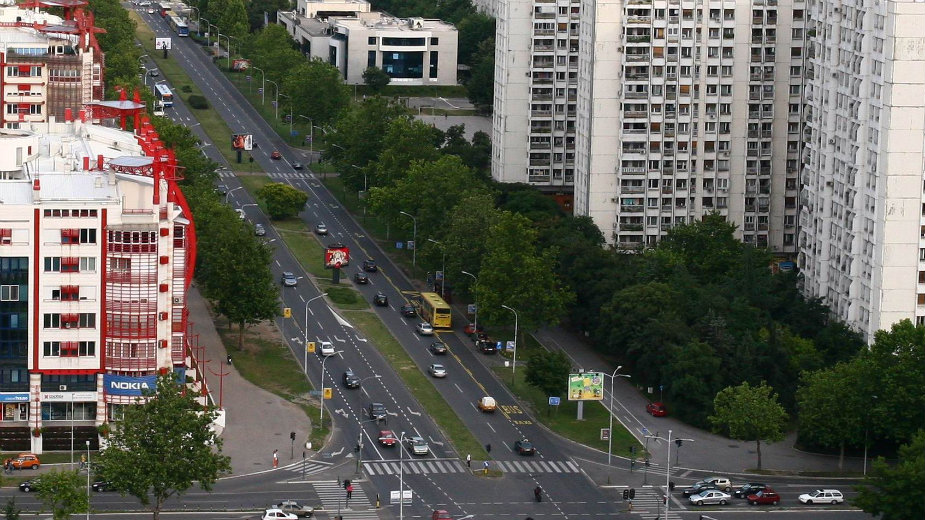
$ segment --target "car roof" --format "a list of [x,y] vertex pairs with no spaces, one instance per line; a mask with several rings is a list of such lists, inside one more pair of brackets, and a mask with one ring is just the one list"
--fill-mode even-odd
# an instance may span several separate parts
[[293,276],[293,273],[288,271],[284,271],[282,274],[284,275],[282,276]]

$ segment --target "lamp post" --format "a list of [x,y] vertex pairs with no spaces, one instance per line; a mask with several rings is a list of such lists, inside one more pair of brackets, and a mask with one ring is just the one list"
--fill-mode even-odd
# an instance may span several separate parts
[[614,384],[616,377],[621,377],[630,378],[631,376],[627,374],[616,374],[623,367],[620,364],[614,371],[611,376],[611,382],[610,403],[609,410],[610,414],[609,423],[608,450],[608,467],[611,467],[612,448],[613,426],[613,420],[614,414],[613,410]]
[[190,9],[194,9],[196,11],[197,19],[196,17],[197,27],[197,36],[200,36],[200,16],[201,14],[198,7],[192,6],[186,6]]
[[210,31],[209,31],[211,24],[209,20],[203,17],[201,17],[201,12],[200,15],[197,20],[197,32],[198,34],[201,28],[201,22],[206,20],[207,24],[207,29],[206,33],[207,37],[207,46],[210,45]]
[[292,136],[293,124],[293,105],[291,96],[285,94],[281,94],[279,95],[290,100],[290,104],[289,123],[290,123],[289,128],[290,132],[289,133],[290,137]]
[[515,317],[514,342],[514,351],[512,365],[512,380],[511,384],[514,385],[515,376],[516,370],[516,363],[517,343],[518,321],[518,315],[517,311],[510,307],[505,305],[501,305],[502,308],[509,310],[514,313]]
[[429,238],[427,240],[431,242],[440,246],[442,251],[442,269],[441,292],[441,298],[445,298],[446,272],[445,268],[446,250],[444,244],[440,241]]
[[89,520],[90,516],[90,491],[91,487],[90,482],[90,440],[85,441],[87,453],[87,464],[86,468],[87,472],[87,506],[86,519]]
[[473,274],[466,271],[461,271],[461,274],[467,275],[473,278],[474,282],[474,286],[473,293],[475,302],[474,325],[474,331],[477,335],[478,331],[477,318],[478,313],[477,290],[478,281],[477,277]]
[[[303,343],[304,349],[304,358],[303,365],[304,373],[307,377],[308,374],[307,369],[308,347],[308,339],[307,335],[308,327],[308,307],[311,302],[328,295],[327,293],[323,293],[306,301],[304,311]],[[323,384],[322,386],[322,393],[323,391]]]
[[[645,438],[652,438],[667,441],[666,470],[665,505],[665,520],[668,520],[670,502],[669,498],[670,490],[670,456],[672,440],[672,430],[668,430],[668,439],[658,436],[654,436],[650,435]],[[694,442],[694,439],[679,439],[675,439],[675,442],[682,441]]]
[[401,432],[399,440],[399,452],[400,458],[399,462],[400,470],[399,501],[399,520],[403,520],[403,475],[403,456],[405,432]]
[[255,66],[251,66],[251,68],[255,69],[261,72],[262,77],[261,90],[261,105],[265,104],[265,74],[264,70],[260,68]]
[[279,87],[277,83],[271,80],[267,80],[267,82],[273,84],[275,88],[275,102],[274,100],[275,108],[275,117],[278,121],[278,109],[279,91]]
[[416,269],[416,250],[417,250],[416,231],[417,227],[416,222],[416,217],[404,211],[399,211],[400,214],[407,216],[412,219],[413,223],[413,241],[414,245],[413,254],[413,271],[417,270]]
[[[357,459],[355,472],[359,475],[362,462],[363,436],[363,424],[367,422],[378,422],[379,419],[360,420],[358,415],[358,425],[359,429],[357,445]],[[376,374],[360,379],[360,384],[369,379],[378,379],[382,377],[381,375]]]
[[323,427],[323,421],[324,399],[324,377],[325,373],[324,368],[325,363],[328,359],[337,355],[342,354],[343,351],[335,351],[332,355],[328,356],[323,356],[321,367],[321,391],[322,393],[320,402],[319,427]]

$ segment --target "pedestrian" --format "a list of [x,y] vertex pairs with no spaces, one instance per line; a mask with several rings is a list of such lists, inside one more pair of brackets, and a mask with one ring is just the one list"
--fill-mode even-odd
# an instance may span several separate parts
[[541,502],[542,500],[542,490],[540,486],[538,486],[534,489],[534,493],[536,502]]
[[466,458],[467,468],[471,469],[471,454],[467,454]]
[[352,483],[351,483],[347,485],[346,490],[347,496],[347,500],[350,500],[352,497],[353,487]]
[[273,468],[278,468],[279,459],[278,458],[278,449],[274,449],[273,454]]
[[485,445],[485,449],[487,453],[490,453],[491,451],[491,444],[489,443]]

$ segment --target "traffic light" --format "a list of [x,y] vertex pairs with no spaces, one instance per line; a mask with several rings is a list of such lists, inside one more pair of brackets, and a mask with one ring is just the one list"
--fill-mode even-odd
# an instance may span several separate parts
[[630,499],[634,499],[635,497],[635,490],[634,488],[630,488],[629,491],[629,497]]
[[624,501],[629,499],[629,491],[628,489],[624,489],[623,492],[623,499]]
[[314,353],[316,348],[316,346],[315,342],[308,342],[306,347],[309,354],[310,353]]
[[676,439],[675,442],[678,447],[681,447],[683,443],[682,440],[683,439]]
[[292,431],[294,432],[290,432],[290,438],[293,442],[294,441],[296,436],[296,432]]
[[672,491],[675,489],[675,484],[673,481],[669,481],[669,490]]
[[645,466],[648,468],[650,465],[650,461],[647,457],[645,460]]

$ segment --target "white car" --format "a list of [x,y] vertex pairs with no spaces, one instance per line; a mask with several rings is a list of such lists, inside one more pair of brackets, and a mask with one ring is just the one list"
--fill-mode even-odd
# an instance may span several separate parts
[[327,341],[320,341],[320,354],[325,357],[330,356],[335,354],[335,349],[332,343]]
[[277,508],[270,508],[272,509],[267,509],[261,518],[261,520],[298,520],[298,518],[295,514],[283,512],[283,511]]
[[421,456],[429,454],[429,446],[423,438],[419,436],[413,436],[411,437],[405,437],[405,443],[408,450],[414,455],[421,455]]
[[691,504],[699,506],[707,504],[713,504],[726,505],[731,499],[731,495],[718,490],[708,490],[688,497]]
[[843,494],[839,490],[831,489],[818,489],[810,493],[801,494],[798,498],[801,503],[808,504],[817,504],[822,503],[833,504],[842,503],[844,500]]
[[441,364],[434,363],[429,366],[428,370],[431,376],[435,378],[442,378],[446,377],[447,373],[446,368]]
[[418,333],[422,336],[431,336],[434,334],[434,330],[430,323],[424,322],[420,322],[416,328]]

